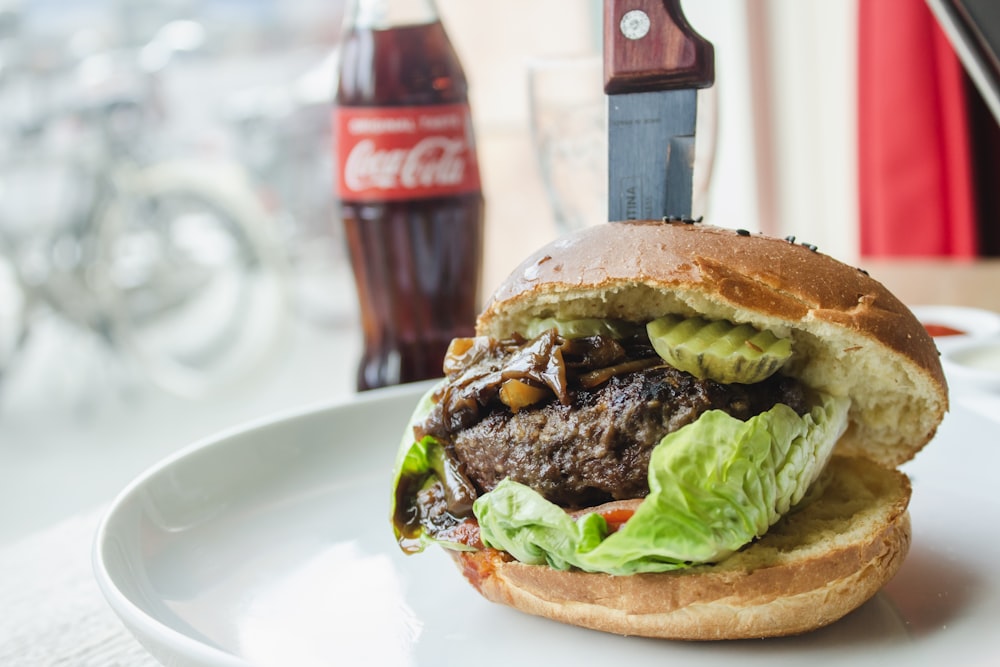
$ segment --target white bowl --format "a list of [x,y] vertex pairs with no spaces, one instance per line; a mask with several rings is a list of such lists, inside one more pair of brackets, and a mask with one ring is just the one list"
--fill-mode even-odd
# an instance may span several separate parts
[[970,337],[954,341],[942,350],[942,365],[950,382],[961,388],[968,388],[994,392],[1000,391],[1000,335],[982,338]]
[[966,339],[1000,335],[1000,314],[989,310],[969,307],[942,305],[924,305],[911,308],[920,322],[926,326],[945,326],[962,332],[961,334],[935,337],[936,343],[949,345],[954,341]]

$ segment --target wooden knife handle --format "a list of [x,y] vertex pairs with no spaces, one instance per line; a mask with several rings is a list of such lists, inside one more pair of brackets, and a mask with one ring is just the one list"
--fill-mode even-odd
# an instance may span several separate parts
[[710,43],[692,29],[683,14],[679,0],[604,0],[604,89],[607,94],[615,94],[689,88],[704,88],[714,83],[714,48]]

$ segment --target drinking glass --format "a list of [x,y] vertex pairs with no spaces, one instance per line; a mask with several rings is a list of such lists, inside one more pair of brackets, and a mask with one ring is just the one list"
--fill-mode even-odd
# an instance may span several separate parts
[[558,233],[562,234],[605,221],[607,217],[607,182],[606,104],[603,89],[602,59],[599,55],[584,56],[537,58],[527,63],[532,141],[556,224]]
[[[527,63],[532,141],[559,234],[607,221],[607,180],[608,158],[607,135],[607,103],[603,88],[603,61],[600,55],[535,58]],[[717,95],[715,86],[699,91],[693,185],[692,216],[706,215],[717,132]]]

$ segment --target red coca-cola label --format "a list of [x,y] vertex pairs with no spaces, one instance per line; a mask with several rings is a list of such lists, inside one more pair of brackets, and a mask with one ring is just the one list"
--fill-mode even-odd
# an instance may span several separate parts
[[468,104],[449,105],[409,107],[335,107],[333,120],[338,170],[337,184],[338,194],[342,199],[358,201],[398,200],[444,196],[480,191],[480,179]]

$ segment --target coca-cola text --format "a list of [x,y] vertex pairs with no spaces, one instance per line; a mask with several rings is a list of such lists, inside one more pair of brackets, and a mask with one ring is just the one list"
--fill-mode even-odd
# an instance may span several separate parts
[[339,131],[337,150],[341,167],[338,185],[340,198],[356,200],[408,199],[462,194],[479,190],[480,185],[467,104],[434,107],[390,108],[337,107],[334,111],[334,122]]

